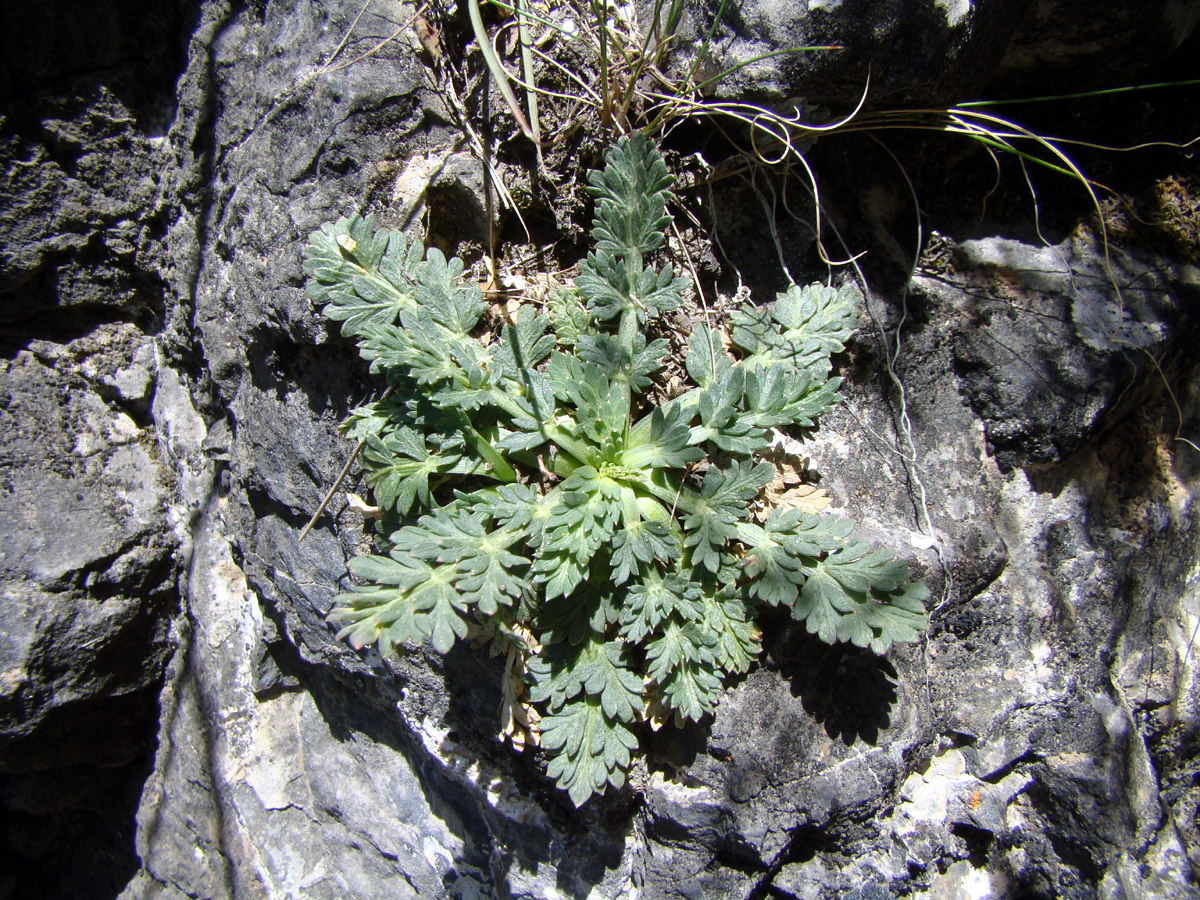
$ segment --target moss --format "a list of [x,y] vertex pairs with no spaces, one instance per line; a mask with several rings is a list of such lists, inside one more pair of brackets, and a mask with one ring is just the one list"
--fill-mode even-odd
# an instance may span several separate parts
[[1155,199],[1157,207],[1155,222],[1164,239],[1164,243],[1181,259],[1191,264],[1200,264],[1200,178],[1193,176],[1182,176],[1171,175],[1159,181],[1155,187]]

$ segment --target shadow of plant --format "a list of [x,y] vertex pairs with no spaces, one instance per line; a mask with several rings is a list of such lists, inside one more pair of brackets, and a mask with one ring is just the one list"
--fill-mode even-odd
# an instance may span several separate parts
[[871,746],[878,746],[880,734],[891,726],[891,711],[898,699],[895,683],[899,676],[891,663],[867,650],[844,644],[830,646],[798,627],[779,628],[780,639],[767,642],[767,655],[782,676],[789,680],[792,695],[801,699],[804,710],[823,726],[828,737],[850,746],[858,739]]

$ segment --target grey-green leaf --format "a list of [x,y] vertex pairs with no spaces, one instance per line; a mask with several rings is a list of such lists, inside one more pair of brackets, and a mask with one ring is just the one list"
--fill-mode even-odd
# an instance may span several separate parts
[[558,787],[566,791],[575,805],[580,806],[594,794],[602,794],[608,784],[618,787],[624,784],[625,774],[631,762],[631,752],[637,748],[637,739],[623,724],[611,720],[605,715],[599,698],[587,695],[568,702],[560,709],[542,718],[539,726],[542,747],[552,755],[546,773],[557,782]]

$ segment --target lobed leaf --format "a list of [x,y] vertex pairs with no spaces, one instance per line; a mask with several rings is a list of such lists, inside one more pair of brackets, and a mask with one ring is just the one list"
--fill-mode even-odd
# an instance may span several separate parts
[[339,633],[339,638],[348,638],[353,646],[359,647],[378,642],[381,653],[389,653],[394,645],[410,640],[429,638],[435,649],[442,653],[449,652],[456,638],[466,637],[467,626],[461,615],[467,608],[453,586],[453,569],[449,566],[431,566],[422,560],[394,554],[390,559],[376,556],[351,561],[352,572],[376,582],[375,586],[358,587],[334,598],[337,605],[328,617],[331,622],[350,622]]
[[650,253],[663,242],[663,229],[671,222],[665,211],[669,188],[673,180],[656,148],[638,131],[618,141],[606,154],[604,168],[588,173],[589,192],[598,200],[592,233],[600,251],[608,253]]
[[651,414],[632,428],[620,457],[620,463],[632,469],[659,468],[682,468],[705,457],[701,448],[689,446],[691,436],[685,415],[677,404],[669,404],[665,407],[655,407]]
[[375,491],[377,505],[385,509],[393,509],[401,515],[407,514],[417,502],[424,508],[430,507],[429,477],[436,473],[453,469],[461,459],[461,454],[447,455],[429,452],[422,436],[412,428],[402,427],[382,436],[369,435],[364,446],[363,462],[368,482]]
[[546,373],[555,395],[574,408],[576,421],[580,430],[594,443],[601,446],[608,445],[622,438],[629,411],[629,395],[594,363],[581,362],[578,358],[555,352],[550,358]]
[[685,659],[675,666],[660,684],[661,696],[666,706],[682,718],[697,721],[715,710],[722,688],[721,680],[712,664]]
[[531,700],[547,703],[550,710],[560,709],[566,702],[583,694],[599,699],[603,711],[607,719],[633,723],[642,709],[642,679],[630,669],[627,660],[628,646],[622,641],[606,641],[598,636],[594,636],[576,645],[561,643],[553,645],[542,655],[530,660],[527,667],[532,679],[530,694]]
[[752,523],[745,524],[739,530],[739,538],[748,546],[741,562],[745,572],[751,579],[748,588],[751,595],[771,605],[792,605],[811,570],[822,555],[842,548],[853,527],[849,520],[817,515],[793,509],[775,509],[761,527]]
[[795,371],[785,365],[772,363],[751,369],[746,375],[742,419],[750,428],[769,429],[782,426],[811,427],[818,416],[824,412],[835,402],[837,390],[841,383],[839,378],[825,380],[814,377],[811,370]]
[[701,423],[690,430],[689,444],[713,443],[723,451],[744,455],[766,448],[769,444],[765,427],[743,413],[743,397],[747,382],[753,380],[753,374],[747,375],[745,368],[737,367],[728,370],[699,393],[696,410]]
[[534,622],[542,643],[549,646],[564,642],[575,645],[598,636],[604,635],[619,616],[619,601],[614,595],[611,584],[587,581],[571,595],[548,596],[537,611]]
[[554,338],[546,333],[551,321],[546,316],[535,313],[530,306],[522,306],[513,321],[505,325],[501,337],[492,354],[494,367],[501,375],[523,387],[526,374],[542,363],[554,348],[555,344]]
[[585,696],[571,701],[542,718],[539,724],[541,746],[552,755],[546,773],[556,781],[558,787],[566,791],[576,806],[580,806],[595,793],[602,793],[608,784],[621,788],[631,760],[631,752],[637,748],[637,740],[625,725],[606,718],[599,697]]
[[456,257],[449,260],[437,248],[430,248],[427,252],[425,261],[419,268],[415,299],[424,316],[449,337],[466,337],[476,326],[485,309],[480,288],[472,282],[467,282],[460,278],[463,268],[463,262]]
[[746,362],[752,366],[779,362],[799,371],[811,370],[820,382],[828,376],[830,355],[841,350],[857,324],[860,293],[851,282],[838,289],[817,284],[801,287],[793,285],[772,303],[760,308],[751,307],[736,311],[732,315],[732,342],[750,354]]
[[705,617],[699,584],[677,575],[660,576],[656,573],[649,573],[642,581],[631,586],[621,611],[621,634],[629,641],[640,643],[648,636],[657,632],[660,625],[674,616],[679,621],[696,621]]
[[541,504],[537,493],[532,486],[525,484],[503,484],[497,486],[479,490],[469,494],[459,494],[459,499],[465,502],[472,513],[484,513],[491,517],[499,526],[510,529],[525,529],[537,514]]
[[747,504],[772,477],[772,467],[767,463],[759,463],[745,460],[726,470],[710,467],[706,474],[699,493],[684,520],[685,546],[693,548],[693,562],[716,574],[720,566],[720,555],[726,544],[737,535],[739,520],[749,517]]
[[633,575],[641,572],[641,564],[648,564],[656,560],[666,564],[679,556],[678,540],[666,522],[641,519],[635,522],[626,524],[613,537],[612,574],[613,584],[622,585]]
[[422,517],[418,525],[403,528],[393,536],[394,551],[405,551],[415,556],[443,563],[453,564],[455,568],[455,586],[465,604],[476,607],[487,615],[495,614],[501,606],[509,606],[531,587],[520,572],[529,566],[528,557],[509,552],[524,537],[520,529],[507,528],[485,529],[485,513],[449,515],[439,509],[438,514]]
[[627,309],[636,312],[640,323],[677,308],[682,301],[682,293],[687,284],[686,280],[676,276],[669,265],[659,272],[650,267],[632,270],[628,261],[600,252],[590,253],[580,265],[580,273],[576,279],[576,285],[586,298],[589,311],[600,321],[608,321]]
[[760,651],[760,633],[748,614],[745,602],[739,597],[721,592],[703,594],[704,613],[703,626],[717,637],[717,663],[722,670],[728,673],[743,673],[749,670],[751,664]]
[[592,325],[592,315],[587,309],[578,291],[574,288],[556,287],[551,292],[547,306],[547,310],[553,325],[557,342],[560,347],[573,347],[581,336],[589,331]]
[[311,234],[304,252],[304,271],[310,277],[305,291],[312,300],[324,308],[325,317],[340,322],[343,336],[360,336],[364,325],[390,325],[395,323],[401,310],[414,305],[413,292],[417,269],[425,250],[419,241],[409,242],[401,232],[375,231],[371,217],[351,216],[323,226]]
[[695,621],[681,623],[674,618],[667,619],[659,637],[649,643],[646,649],[649,677],[661,686],[665,684],[669,675],[684,664],[712,664],[715,660],[718,641],[715,635],[704,629]]
[[695,384],[702,388],[706,388],[723,377],[734,364],[723,348],[721,340],[721,332],[706,326],[700,326],[693,331],[689,339],[688,350],[685,363],[687,372]]
[[921,584],[908,585],[909,571],[906,565],[894,559],[888,551],[872,548],[863,541],[853,540],[823,559],[809,561],[805,566],[805,581],[792,611],[795,618],[805,622],[807,630],[829,643],[847,639],[861,646],[887,648],[892,643],[916,640],[926,623],[922,601],[928,594]]
[[617,336],[605,334],[589,335],[579,338],[577,350],[580,360],[594,364],[609,380],[620,380],[630,385],[635,392],[644,391],[651,383],[650,375],[661,368],[663,355],[667,352],[667,342],[661,338],[647,344],[645,337],[639,334],[634,336],[631,353],[624,351]]
[[923,601],[928,598],[928,589],[921,583],[911,583],[885,595],[867,594],[846,614],[838,621],[838,640],[851,642],[860,647],[868,647],[875,653],[884,654],[893,643],[905,643],[918,641],[929,625]]

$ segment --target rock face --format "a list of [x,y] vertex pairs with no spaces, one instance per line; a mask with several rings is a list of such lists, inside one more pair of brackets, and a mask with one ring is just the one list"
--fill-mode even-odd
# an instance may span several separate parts
[[0,194],[0,517],[0,808],[0,894],[7,896],[115,896],[138,869],[132,850],[138,799],[153,762],[162,676],[178,646],[172,634],[180,623],[180,485],[185,473],[168,454],[163,427],[190,403],[175,371],[164,367],[157,341],[166,317],[178,314],[161,239],[166,212],[164,172],[172,158],[160,138],[173,101],[173,69],[189,27],[183,12],[169,4],[106,4],[104,9],[50,2],[39,9],[12,7],[0,14],[0,155],[4,174]]
[[[348,344],[324,324],[303,293],[300,253],[307,234],[324,222],[362,210],[393,226],[414,222],[424,183],[440,240],[481,236],[471,162],[409,43],[390,39],[410,14],[343,2],[279,6],[123,0],[91,15],[70,4],[27,4],[1,11],[0,208],[0,571],[0,898],[769,897],[1199,897],[1196,624],[1199,618],[1200,271],[1164,253],[1113,243],[1108,262],[1087,225],[1042,244],[1001,223],[945,229],[931,240],[907,289],[870,294],[863,327],[842,364],[848,398],[805,443],[822,484],[871,537],[914,561],[933,591],[929,640],[879,656],[820,643],[784,619],[765,617],[763,664],[729,688],[710,727],[659,731],[627,788],[577,810],[549,784],[533,753],[516,754],[493,737],[501,666],[466,647],[384,661],[341,645],[322,619],[368,539],[342,494],[302,544],[297,536],[351,450],[336,425],[374,387]],[[997,3],[809,4],[800,22],[748,3],[736,5],[747,37],[722,37],[724,52],[796,41],[850,42],[845,16],[872,23],[874,48],[919,33],[923,50],[871,66],[903,96],[942,96],[969,70],[1008,79],[1030,52],[1062,38],[1031,26],[1053,6]],[[744,203],[746,241],[732,261],[776,261]],[[829,82],[832,102],[859,77],[858,63],[804,75]],[[1193,4],[1169,4],[1176,27],[1155,38],[1166,49],[1194,24]],[[791,69],[728,90],[794,92]],[[752,287],[779,277],[745,269]]]
[[[1073,0],[902,0],[883,4],[862,0],[757,0],[736,3],[708,2],[686,4],[676,44],[679,49],[673,74],[681,78],[698,65],[700,82],[726,72],[704,89],[724,99],[752,96],[779,101],[794,97],[847,112],[867,92],[869,105],[926,106],[983,98],[978,92],[990,82],[995,90],[1039,97],[1052,84],[1054,94],[1111,87],[1107,79],[1118,70],[1129,85],[1181,45],[1196,30],[1200,7],[1195,2],[1129,2],[1110,15],[1097,16],[1093,6]],[[637,5],[641,22],[655,22],[655,3],[645,0]]]

